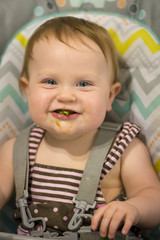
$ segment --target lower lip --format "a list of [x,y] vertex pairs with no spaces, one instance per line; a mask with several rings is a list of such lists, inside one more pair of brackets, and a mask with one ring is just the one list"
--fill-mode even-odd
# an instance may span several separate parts
[[74,119],[80,114],[77,113],[71,114],[67,116],[68,115],[61,114],[54,112],[52,112],[52,115],[56,118],[66,120]]

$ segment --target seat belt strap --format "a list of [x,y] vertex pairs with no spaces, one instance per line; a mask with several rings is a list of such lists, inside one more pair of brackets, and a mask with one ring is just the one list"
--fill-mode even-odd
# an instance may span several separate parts
[[22,198],[23,198],[24,194],[24,190],[27,190],[28,192],[28,182],[29,168],[28,149],[28,142],[29,136],[31,129],[32,126],[30,126],[27,128],[16,138],[13,150],[13,163],[15,179],[16,197],[16,201],[17,201]]
[[28,141],[30,133],[32,126],[31,126],[26,129],[19,135],[15,141],[14,147],[13,150],[13,163],[15,179],[16,197],[16,204],[17,208],[19,208],[22,220],[23,225],[28,229],[33,229],[37,221],[42,222],[42,230],[38,232],[40,232],[40,233],[44,231],[46,227],[46,225],[45,220],[41,217],[33,218],[28,207],[28,201],[27,203],[28,195],[28,191],[29,171],[29,166],[28,145]]
[[104,122],[101,126],[96,137],[96,139],[93,146],[89,157],[84,170],[79,189],[77,196],[73,198],[73,202],[74,202],[76,206],[76,210],[70,222],[69,223],[68,228],[72,231],[76,231],[81,227],[82,223],[82,218],[84,217],[88,217],[92,218],[93,217],[89,214],[85,214],[85,210],[86,211],[90,208],[94,208],[96,203],[95,200],[97,189],[100,179],[101,172],[103,167],[104,161],[110,148],[113,141],[118,131],[120,131],[122,124]]
[[116,124],[104,122],[104,124],[102,124],[100,128],[97,136],[92,149],[84,171],[77,196],[75,200],[80,201],[84,201],[91,205],[93,205],[97,189],[99,182],[101,172],[103,167],[104,161],[113,141],[118,130],[120,130],[121,125],[120,124]]

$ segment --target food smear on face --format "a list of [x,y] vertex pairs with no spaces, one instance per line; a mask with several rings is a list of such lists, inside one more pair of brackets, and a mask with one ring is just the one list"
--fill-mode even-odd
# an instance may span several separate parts
[[56,121],[56,124],[60,129],[63,133],[69,134],[71,131],[72,127],[72,123],[71,122],[61,121]]
[[56,121],[56,124],[59,128],[60,126],[60,125],[59,121]]

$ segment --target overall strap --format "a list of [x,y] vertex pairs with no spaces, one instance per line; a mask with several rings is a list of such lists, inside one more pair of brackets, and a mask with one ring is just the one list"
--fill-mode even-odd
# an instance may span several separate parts
[[100,178],[101,172],[103,167],[104,161],[113,141],[117,133],[121,128],[121,124],[106,122],[104,122],[101,126],[96,137],[96,139],[92,148],[90,155],[83,173],[79,189],[77,196],[73,199],[73,201],[76,205],[76,211],[71,220],[68,226],[69,229],[73,231],[77,231],[80,227],[82,224],[82,218],[87,217],[93,218],[91,217],[93,216],[89,214],[85,214],[85,210],[86,211],[90,208],[94,208],[96,203],[95,200],[96,193]]

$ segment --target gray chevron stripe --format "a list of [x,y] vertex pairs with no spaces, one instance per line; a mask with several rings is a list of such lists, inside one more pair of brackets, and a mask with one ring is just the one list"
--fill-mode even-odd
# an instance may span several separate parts
[[[15,38],[12,43],[12,45],[11,49],[8,49],[9,54],[13,57],[14,55],[14,57],[18,62],[20,68],[21,70],[21,64],[22,66],[24,56],[25,50],[21,45],[20,42],[18,42]],[[7,57],[9,57],[8,55]]]
[[20,73],[19,71],[12,62],[13,61],[8,60],[10,61],[8,61],[1,67],[0,72],[0,77],[1,79],[4,75],[10,73],[8,72],[12,72],[12,73],[15,77],[17,80],[18,80]]
[[28,126],[31,122],[31,118],[30,120],[29,116],[24,115],[23,123],[21,120],[18,116],[18,114],[17,114],[13,111],[11,107],[7,106],[4,111],[1,111],[0,114],[0,122],[1,122],[7,119],[10,119],[17,128],[19,131],[26,126]]
[[[156,116],[158,117],[152,121],[149,122],[149,125],[146,130],[146,127],[144,127],[142,132],[143,132],[146,137],[148,136],[147,143],[148,141],[150,136],[152,136],[153,132],[153,126],[158,126],[160,122],[160,116]],[[143,125],[143,123],[139,122],[137,122],[141,124],[142,127]]]
[[136,42],[131,45],[133,46],[129,48],[124,55],[124,59],[126,54],[127,55],[129,50],[129,56],[127,56],[127,61],[128,65],[133,66],[133,63],[136,62],[136,66],[139,62],[141,64],[138,66],[141,66],[143,62],[143,67],[145,67],[149,74],[159,67],[160,63],[160,56],[158,51],[158,54],[151,54],[149,50],[148,49],[148,53],[146,54],[140,45],[136,46]]
[[131,78],[136,78],[136,80],[144,93],[147,95],[151,92],[152,92],[154,88],[158,86],[160,83],[160,75],[150,82],[148,83],[146,82],[139,69],[140,68],[135,68],[133,72],[131,74]]
[[131,71],[129,68],[121,68],[121,78],[120,82],[122,83],[122,87],[121,91],[117,97],[117,99],[122,100],[123,100],[127,101],[129,98],[129,94],[128,89],[133,88],[132,85],[132,84],[133,77],[135,82],[136,80],[142,90],[146,95],[150,94],[153,90],[155,88],[160,84],[160,75],[154,79],[150,82],[149,83],[145,81],[145,80],[139,69],[140,68],[133,68],[135,69]]
[[[15,38],[14,38],[8,47],[8,49],[6,51],[8,55],[7,56],[11,54],[11,55],[15,56],[16,59],[17,57],[21,59],[22,59],[25,51],[24,47],[23,47],[19,41]],[[5,53],[4,58],[6,55]]]

